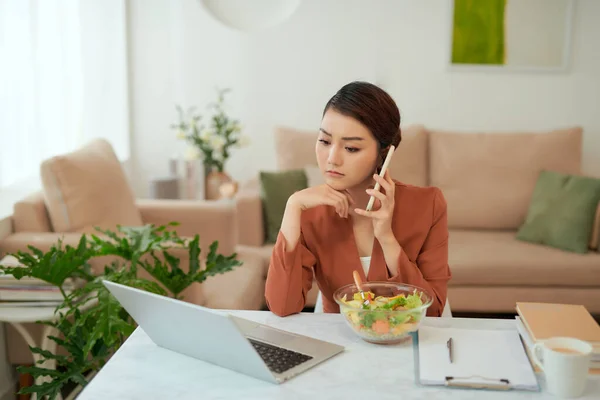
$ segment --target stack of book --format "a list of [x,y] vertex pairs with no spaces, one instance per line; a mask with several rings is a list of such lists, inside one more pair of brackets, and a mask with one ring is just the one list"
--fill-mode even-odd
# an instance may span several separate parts
[[[534,343],[539,343],[552,337],[567,337],[579,339],[589,343],[594,347],[590,367],[590,373],[600,374],[600,326],[583,305],[518,302],[516,308],[518,315],[516,319],[517,328],[525,345],[529,358],[532,359],[531,354]],[[539,371],[533,362],[531,363]]]
[[[36,278],[29,277],[25,277],[18,279],[11,275],[0,272],[0,307],[27,307],[56,306],[63,302],[63,296],[58,287]],[[8,256],[0,261],[0,265],[13,267],[20,266],[18,262],[13,256]],[[66,283],[63,288],[66,293],[70,292],[73,288],[71,283]]]

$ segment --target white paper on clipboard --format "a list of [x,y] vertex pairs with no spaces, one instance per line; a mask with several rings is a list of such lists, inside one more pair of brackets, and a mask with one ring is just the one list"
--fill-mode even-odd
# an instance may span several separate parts
[[[486,330],[443,327],[420,326],[418,333],[419,380],[422,385],[447,385],[450,381],[455,384],[470,386],[497,388],[503,385],[511,389],[539,391],[539,387],[536,376],[527,356],[517,330]],[[451,336],[453,340],[453,362],[450,363],[447,345],[447,341]]]

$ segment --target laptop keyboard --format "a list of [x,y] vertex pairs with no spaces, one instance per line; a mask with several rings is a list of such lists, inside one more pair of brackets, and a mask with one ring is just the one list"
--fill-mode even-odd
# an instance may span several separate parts
[[313,358],[313,357],[262,342],[248,338],[250,342],[266,364],[270,370],[276,373],[282,373]]

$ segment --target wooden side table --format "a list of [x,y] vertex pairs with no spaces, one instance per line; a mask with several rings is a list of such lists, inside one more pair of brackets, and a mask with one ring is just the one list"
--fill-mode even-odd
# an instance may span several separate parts
[[5,324],[0,322],[0,399],[4,398],[14,391],[15,382],[15,378],[12,365],[9,363],[8,358],[7,352],[6,339]]
[[[4,322],[12,325],[25,341],[28,346],[40,348],[54,353],[56,350],[56,343],[48,338],[48,336],[56,336],[58,333],[57,329],[49,325],[44,326],[41,343],[36,343],[32,336],[23,324],[39,321],[54,321],[56,318],[55,312],[55,307],[40,306],[42,307],[30,306],[32,307],[0,307],[0,322]],[[32,353],[32,356],[34,365],[45,368],[55,369],[56,365],[55,360],[48,360],[41,364],[37,363],[43,358],[38,354]],[[43,383],[46,379],[42,378],[35,382],[38,384]],[[32,395],[32,400],[36,397]]]
[[[12,325],[30,347],[36,347],[50,352],[55,353],[58,345],[52,340],[48,336],[58,336],[59,331],[55,328],[46,324],[43,329],[40,343],[36,343],[30,332],[25,328],[24,323],[34,323],[38,321],[56,322],[58,315],[55,313],[56,307],[52,306],[43,306],[11,307],[0,307],[0,323],[4,322]],[[43,358],[38,354],[32,352],[33,364],[43,368],[56,369],[56,364],[55,360],[47,360],[42,363],[38,364]],[[96,304],[98,300],[93,300],[86,303],[79,309],[84,310],[89,308]],[[35,383],[40,384],[51,379],[47,377],[45,378],[39,378]],[[62,400],[62,396],[59,395],[57,399]],[[35,400],[35,395],[33,395],[31,400]]]

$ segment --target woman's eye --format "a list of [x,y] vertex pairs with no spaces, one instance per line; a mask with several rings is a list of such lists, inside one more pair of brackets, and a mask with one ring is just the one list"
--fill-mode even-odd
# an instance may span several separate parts
[[323,139],[319,139],[319,142],[325,145],[328,145],[329,143],[329,142]]
[[351,147],[347,147],[346,149],[348,152],[353,153],[359,151],[359,149],[357,148]]

